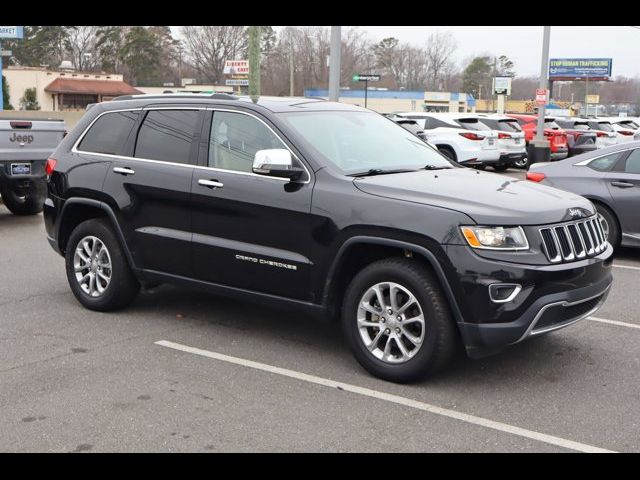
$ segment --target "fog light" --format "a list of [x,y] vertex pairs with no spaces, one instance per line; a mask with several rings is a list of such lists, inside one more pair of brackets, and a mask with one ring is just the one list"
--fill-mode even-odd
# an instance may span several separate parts
[[491,300],[495,303],[506,303],[511,301],[519,294],[522,289],[521,285],[517,284],[491,284],[489,287],[489,296]]

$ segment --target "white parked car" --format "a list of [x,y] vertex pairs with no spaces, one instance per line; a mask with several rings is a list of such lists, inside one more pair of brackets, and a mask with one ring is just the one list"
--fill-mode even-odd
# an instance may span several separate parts
[[575,137],[581,134],[582,131],[596,134],[595,139],[596,148],[598,149],[614,145],[618,143],[618,136],[611,124],[608,120],[590,118],[570,117],[557,117],[556,122],[562,129],[573,131],[572,135]]
[[480,122],[475,114],[453,113],[403,112],[396,115],[415,120],[422,128],[430,144],[436,145],[439,151],[459,164],[481,168],[500,163],[500,151],[498,147],[498,135],[488,127]]
[[599,117],[594,120],[605,120],[610,122],[617,136],[617,143],[624,143],[634,141],[634,135],[638,130],[638,125],[632,120],[627,117]]
[[523,168],[527,166],[527,155],[525,135],[517,120],[500,114],[477,114],[480,121],[497,133],[498,137],[498,147],[500,151],[500,163],[493,165],[494,169],[498,171],[502,171],[512,166]]

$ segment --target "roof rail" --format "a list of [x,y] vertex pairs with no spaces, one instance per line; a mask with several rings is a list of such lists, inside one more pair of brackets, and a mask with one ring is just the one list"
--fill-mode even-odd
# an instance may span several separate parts
[[172,98],[201,98],[228,100],[236,100],[240,98],[235,95],[221,92],[211,94],[185,93],[157,94],[124,95],[113,98],[112,101],[119,101],[137,99],[154,99],[171,97]]

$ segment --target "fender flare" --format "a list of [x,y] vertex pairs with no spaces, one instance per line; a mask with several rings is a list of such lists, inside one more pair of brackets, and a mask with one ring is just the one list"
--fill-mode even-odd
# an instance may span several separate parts
[[60,219],[56,231],[56,238],[60,239],[60,229],[63,223],[65,216],[65,212],[70,205],[85,205],[100,209],[105,212],[122,247],[130,267],[134,270],[136,268],[131,254],[127,246],[124,235],[117,220],[116,216],[111,207],[107,204],[98,200],[88,198],[72,197],[65,201],[60,215]]
[[428,249],[420,245],[403,241],[388,238],[357,235],[348,239],[341,245],[329,270],[323,291],[323,304],[327,304],[331,285],[338,269],[348,248],[355,244],[373,244],[400,248],[412,251],[422,256],[432,267],[442,287],[455,319],[457,323],[464,323],[463,317],[450,284],[440,263],[434,254]]

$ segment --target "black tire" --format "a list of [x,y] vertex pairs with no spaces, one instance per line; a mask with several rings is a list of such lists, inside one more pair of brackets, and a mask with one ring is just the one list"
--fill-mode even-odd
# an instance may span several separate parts
[[15,215],[23,216],[30,215],[35,215],[41,212],[43,209],[46,196],[46,180],[34,180],[32,188],[23,194],[16,191],[9,185],[5,184],[0,185],[0,193],[6,208]]
[[524,169],[528,169],[529,165],[529,161],[528,157],[526,157],[513,163],[515,168]]
[[509,167],[509,165],[496,165],[492,167],[494,168],[493,169],[498,172],[502,172],[506,171]]
[[455,162],[457,162],[457,157],[454,151],[451,147],[445,146],[438,146],[438,150],[445,156],[451,160]]
[[[423,378],[436,372],[442,368],[453,358],[457,348],[457,332],[448,304],[441,290],[439,282],[430,271],[414,260],[403,258],[389,258],[372,263],[355,276],[348,287],[342,307],[342,323],[343,331],[352,352],[359,363],[371,374],[388,381],[403,383]],[[418,301],[425,320],[424,329],[424,339],[420,348],[414,356],[403,363],[389,363],[375,357],[366,347],[359,333],[357,314],[361,299],[370,287],[383,282],[395,282],[406,288]]]
[[[108,222],[103,219],[92,219],[80,223],[72,232],[66,247],[65,259],[67,276],[70,287],[78,301],[85,307],[91,310],[102,311],[111,311],[123,308],[130,304],[138,294],[140,285],[130,268],[121,245]],[[99,297],[92,297],[82,289],[75,276],[74,265],[74,255],[79,244],[86,236],[93,236],[100,240],[107,248],[111,262],[111,278],[104,292]]]
[[602,225],[605,232],[608,228],[608,237],[607,239],[615,251],[620,245],[621,239],[621,229],[616,215],[607,207],[599,203],[595,203],[596,210],[603,218],[606,223],[606,229],[604,224]]

